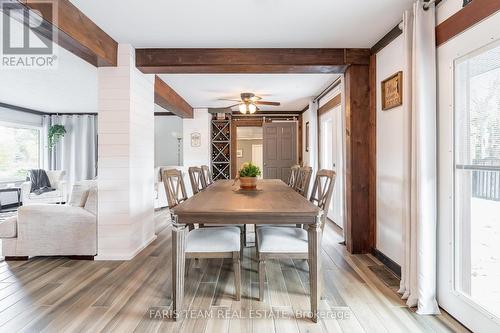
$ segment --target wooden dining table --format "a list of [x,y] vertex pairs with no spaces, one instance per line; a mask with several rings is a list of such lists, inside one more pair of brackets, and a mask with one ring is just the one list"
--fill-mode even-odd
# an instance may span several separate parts
[[308,239],[310,282],[311,318],[316,323],[318,319],[318,310],[320,282],[321,224],[322,212],[318,207],[296,192],[282,181],[277,179],[258,180],[256,190],[241,190],[233,180],[218,180],[204,190],[185,201],[173,209],[172,246],[172,311],[175,318],[183,309],[185,257],[185,242],[187,231],[187,225],[196,223],[224,225],[233,224],[300,224],[307,225]]

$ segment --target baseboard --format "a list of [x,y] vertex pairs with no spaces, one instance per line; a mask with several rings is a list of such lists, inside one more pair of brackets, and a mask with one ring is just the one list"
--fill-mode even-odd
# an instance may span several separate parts
[[377,249],[372,249],[372,254],[379,260],[390,270],[400,278],[401,278],[401,266],[388,257]]
[[138,248],[131,253],[127,254],[97,254],[97,255],[94,259],[94,260],[99,261],[126,261],[131,260],[138,254],[153,242],[157,237],[157,235],[153,235],[150,239],[145,242]]

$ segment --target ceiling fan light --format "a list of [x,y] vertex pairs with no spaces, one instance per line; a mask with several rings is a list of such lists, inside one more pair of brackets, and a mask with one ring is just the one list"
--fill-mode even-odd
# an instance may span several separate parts
[[255,104],[251,103],[248,106],[248,110],[250,114],[252,114],[256,112],[257,110],[257,108]]
[[240,104],[238,107],[240,112],[243,114],[245,114],[247,109],[246,105],[244,104]]

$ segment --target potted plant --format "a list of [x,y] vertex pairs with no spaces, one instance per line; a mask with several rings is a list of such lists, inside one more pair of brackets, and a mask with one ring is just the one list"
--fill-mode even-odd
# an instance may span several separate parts
[[57,124],[51,126],[48,131],[48,146],[50,150],[52,150],[60,139],[65,135],[66,131],[65,127],[63,125]]
[[257,176],[260,176],[261,174],[260,168],[250,162],[245,162],[247,163],[243,163],[239,171],[240,188],[246,190],[252,190],[256,189],[257,185]]

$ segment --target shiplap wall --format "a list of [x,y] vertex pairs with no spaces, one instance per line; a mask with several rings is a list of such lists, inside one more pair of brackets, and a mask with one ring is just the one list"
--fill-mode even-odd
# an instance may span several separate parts
[[118,67],[101,67],[98,71],[99,94],[98,99],[99,118],[98,167],[99,204],[98,221],[98,259],[126,260],[132,258],[154,239],[153,203],[154,143],[154,76],[141,73],[135,66],[134,49],[129,45],[120,44],[118,50]]

